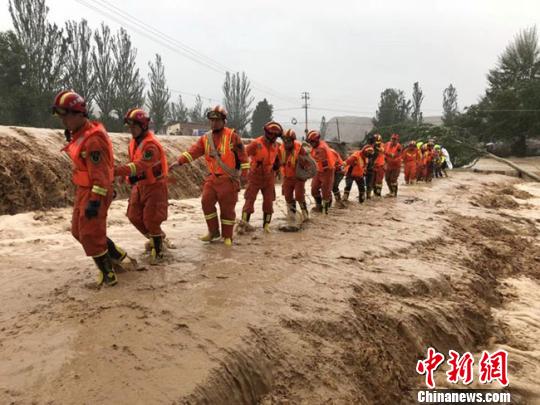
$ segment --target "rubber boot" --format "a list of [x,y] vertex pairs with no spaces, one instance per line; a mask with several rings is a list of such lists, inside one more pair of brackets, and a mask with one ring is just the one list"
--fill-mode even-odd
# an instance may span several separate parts
[[218,230],[213,233],[208,232],[208,234],[203,236],[199,238],[202,242],[210,242],[216,239],[219,239],[221,235],[220,234],[219,230]]
[[152,236],[151,239],[152,249],[150,253],[150,264],[153,265],[157,265],[163,258],[163,254],[162,250],[163,244],[163,240],[162,236]]
[[317,212],[322,212],[322,198],[320,197],[316,197],[315,199],[316,205],[313,209],[312,207],[312,211]]
[[359,203],[364,203],[365,199],[365,192],[364,190],[360,190],[359,193]]
[[349,198],[350,191],[346,190],[345,189],[342,199],[343,202],[347,202]]
[[366,199],[369,200],[372,198],[372,191],[373,191],[369,186],[367,189],[366,195]]
[[328,215],[329,205],[329,201],[325,200],[322,200],[322,213],[326,215]]
[[304,222],[309,220],[309,213],[307,208],[307,204],[304,202],[300,204],[302,215],[302,221]]
[[398,185],[396,184],[392,187],[394,187],[394,197],[397,197],[398,193]]
[[118,267],[127,256],[127,252],[122,249],[118,246],[109,238],[107,238],[107,243],[108,253],[110,257],[113,264],[114,265],[118,265]]
[[254,229],[249,223],[251,216],[251,214],[246,212],[242,212],[242,217],[238,225],[238,226],[240,233],[250,232],[254,231]]
[[374,189],[374,195],[378,197],[382,197],[381,196],[382,187],[377,185],[376,185]]
[[294,221],[296,218],[297,209],[296,206],[296,201],[290,202],[292,203],[287,204],[287,220],[290,221]]
[[224,245],[227,247],[232,247],[232,239],[230,238],[224,238]]
[[343,202],[341,197],[341,193],[339,191],[336,193],[334,193],[334,196],[336,200],[336,207],[339,208],[345,208],[345,204]]
[[264,214],[263,219],[263,229],[265,233],[270,233],[270,223],[272,218],[272,214]]
[[104,284],[107,286],[112,286],[116,285],[118,281],[116,274],[113,269],[111,257],[110,257],[108,252],[98,257],[92,257],[95,263],[100,271],[97,281],[98,287]]

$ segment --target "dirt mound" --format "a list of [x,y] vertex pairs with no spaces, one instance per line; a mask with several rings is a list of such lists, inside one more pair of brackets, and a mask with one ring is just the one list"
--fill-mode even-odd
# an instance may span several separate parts
[[516,198],[525,200],[528,199],[533,198],[533,195],[528,192],[523,190],[519,190],[514,187],[510,186],[506,187],[504,187],[499,191],[503,194],[513,196]]
[[[2,186],[0,190],[0,214],[15,214],[20,212],[66,206],[72,203],[74,187],[71,182],[71,162],[65,153],[60,152],[66,141],[61,131],[57,130],[0,126],[0,182]],[[179,169],[172,174],[169,192],[170,198],[184,198],[198,196],[206,170],[202,161],[198,161],[193,164]],[[172,161],[193,142],[194,138],[186,137],[162,136],[161,139],[169,160]],[[114,148],[116,165],[127,162],[127,149],[130,136],[126,134],[111,134]],[[118,198],[127,198],[131,189],[128,185],[116,186]]]
[[500,195],[489,193],[487,194],[483,194],[475,197],[471,200],[471,204],[475,206],[480,206],[485,208],[494,209],[514,209],[519,208],[519,204],[513,198],[508,195]]

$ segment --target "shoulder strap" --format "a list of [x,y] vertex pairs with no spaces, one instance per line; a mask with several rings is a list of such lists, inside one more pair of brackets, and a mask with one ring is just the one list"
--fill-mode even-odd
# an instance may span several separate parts
[[[239,180],[239,176],[236,170],[231,168],[224,163],[216,149],[212,134],[212,131],[208,131],[205,135],[207,137],[207,141],[209,145],[209,155],[216,160],[218,164],[223,170],[226,173],[230,176],[235,180]],[[225,137],[225,134],[221,135]]]

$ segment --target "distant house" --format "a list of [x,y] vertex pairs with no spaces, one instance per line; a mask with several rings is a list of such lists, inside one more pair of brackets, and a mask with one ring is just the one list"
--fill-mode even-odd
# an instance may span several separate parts
[[171,122],[166,127],[166,135],[175,135],[196,136],[200,136],[210,130],[210,126],[206,123],[194,122]]

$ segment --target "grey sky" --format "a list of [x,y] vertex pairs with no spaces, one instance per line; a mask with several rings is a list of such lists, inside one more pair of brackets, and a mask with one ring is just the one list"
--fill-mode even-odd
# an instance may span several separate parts
[[[189,46],[234,70],[245,71],[255,86],[254,94],[257,101],[265,97],[276,107],[275,118],[288,123],[292,117],[303,120],[302,110],[287,110],[301,105],[300,92],[311,92],[311,104],[315,109],[310,112],[311,127],[317,127],[321,116],[350,115],[373,116],[381,93],[387,87],[403,89],[410,97],[413,81],[419,81],[425,95],[423,106],[424,116],[441,114],[442,90],[451,82],[457,87],[460,108],[475,102],[485,89],[487,72],[496,62],[498,56],[519,30],[537,24],[540,19],[540,0],[408,0],[336,0],[332,1],[210,0],[186,1],[154,0],[106,0]],[[128,28],[138,52],[138,63],[146,79],[147,63],[157,51],[163,56],[169,87],[186,93],[199,93],[204,97],[221,100],[223,75],[208,69]],[[115,30],[119,24],[73,0],[48,0],[51,19],[60,24],[67,19],[86,18],[94,29],[103,20]],[[0,30],[12,28],[8,10],[8,0],[0,0]],[[193,102],[194,96],[183,94],[184,101],[190,106]],[[280,97],[263,92],[262,88],[268,88]],[[101,8],[98,0],[86,0]],[[216,104],[215,99],[206,104]]]

